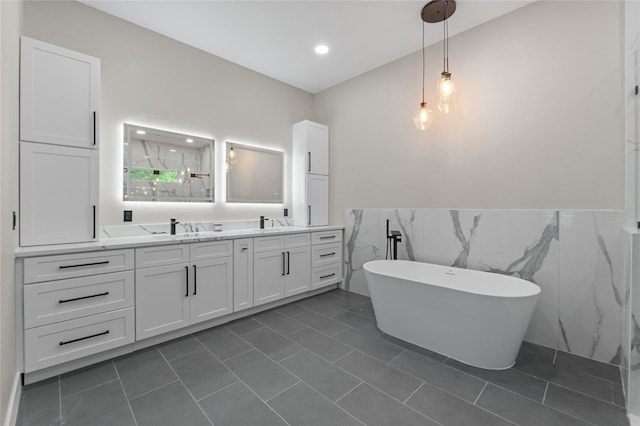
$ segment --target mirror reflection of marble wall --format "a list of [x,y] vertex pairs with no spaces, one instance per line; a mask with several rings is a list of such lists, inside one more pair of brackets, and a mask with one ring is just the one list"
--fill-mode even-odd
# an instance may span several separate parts
[[124,123],[123,170],[123,201],[214,202],[214,141],[210,139]]
[[226,147],[227,156],[226,163],[227,187],[227,202],[234,203],[284,203],[283,191],[284,185],[284,152],[240,144],[227,142]]

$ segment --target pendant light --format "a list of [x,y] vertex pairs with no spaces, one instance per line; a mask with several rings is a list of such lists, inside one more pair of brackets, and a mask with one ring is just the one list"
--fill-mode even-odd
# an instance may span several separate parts
[[422,101],[419,108],[415,113],[413,117],[413,120],[416,126],[420,130],[425,130],[429,127],[433,120],[433,111],[427,107],[427,105],[424,99],[424,91],[425,69],[425,56],[424,33],[424,21],[423,19],[422,28]]
[[455,85],[449,71],[448,54],[449,41],[448,24],[448,18],[452,16],[456,9],[456,4],[455,0],[433,0],[426,5],[422,11],[422,17],[425,22],[434,23],[443,21],[443,71],[438,81],[438,108],[441,112],[446,113],[450,111],[453,98],[455,94]]

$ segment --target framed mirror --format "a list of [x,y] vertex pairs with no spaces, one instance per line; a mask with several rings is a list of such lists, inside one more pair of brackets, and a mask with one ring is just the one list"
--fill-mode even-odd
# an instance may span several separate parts
[[283,179],[284,175],[284,152],[229,142],[226,142],[227,202],[238,203],[284,203],[283,191],[284,185]]
[[214,202],[214,140],[185,134],[124,123],[123,160],[123,201],[182,202]]

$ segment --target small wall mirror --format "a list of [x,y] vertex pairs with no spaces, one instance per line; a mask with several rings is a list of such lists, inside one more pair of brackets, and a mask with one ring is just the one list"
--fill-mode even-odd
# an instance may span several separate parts
[[123,188],[123,201],[192,202],[214,202],[214,140],[190,135],[124,123]]
[[226,146],[227,188],[227,202],[244,203],[284,203],[284,198],[283,194],[284,156],[283,152],[234,143],[227,141]]

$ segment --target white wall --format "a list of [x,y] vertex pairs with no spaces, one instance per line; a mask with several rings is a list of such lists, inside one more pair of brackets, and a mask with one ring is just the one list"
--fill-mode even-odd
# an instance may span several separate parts
[[[541,2],[534,3],[451,38],[450,43],[450,68],[458,89],[458,101],[451,115],[438,114],[431,128],[424,134],[415,129],[411,118],[421,98],[421,53],[417,52],[314,95],[313,119],[331,126],[331,221],[341,223],[346,207],[406,208],[581,209],[624,209],[624,15],[622,2],[601,1]],[[427,48],[426,101],[436,109],[435,82],[442,69],[441,44]],[[455,25],[455,14],[450,21],[451,30]]]
[[[245,218],[257,219],[259,215],[282,216],[282,207],[290,206],[291,194],[290,184],[285,189],[286,205],[246,205],[175,203],[123,203],[122,198],[122,122],[128,122],[214,138],[217,144],[216,157],[216,186],[217,200],[221,200],[223,181],[224,141],[256,144],[285,151],[285,161],[290,163],[291,141],[291,123],[310,117],[312,98],[311,94],[188,46],[76,2],[63,1],[25,2],[24,35],[101,58],[101,82],[100,221],[102,225],[122,224],[123,209],[133,209],[134,223],[168,223],[170,216],[185,221],[198,221]],[[287,166],[284,179],[291,180],[291,169]]]
[[0,6],[0,54],[2,58],[0,69],[0,424],[5,424],[6,416],[11,414],[11,393],[17,371],[16,359],[15,312],[15,285],[14,252],[17,242],[17,233],[12,228],[12,212],[18,210],[18,188],[16,184],[18,177],[18,141],[19,83],[19,38],[22,28],[22,1],[1,1]]

